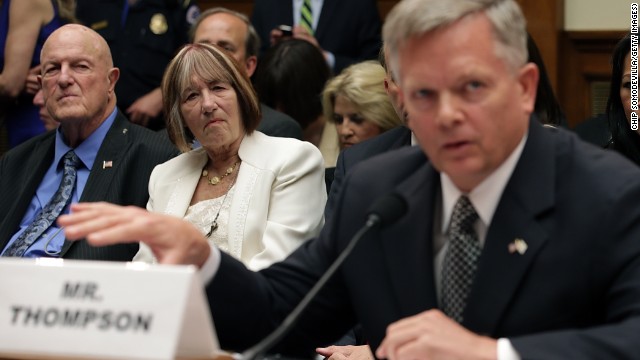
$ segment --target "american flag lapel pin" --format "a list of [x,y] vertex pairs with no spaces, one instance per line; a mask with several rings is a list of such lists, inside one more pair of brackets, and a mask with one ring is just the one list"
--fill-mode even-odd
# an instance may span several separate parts
[[102,167],[103,169],[112,168],[113,164],[113,161],[109,160],[110,161],[103,161],[103,165]]

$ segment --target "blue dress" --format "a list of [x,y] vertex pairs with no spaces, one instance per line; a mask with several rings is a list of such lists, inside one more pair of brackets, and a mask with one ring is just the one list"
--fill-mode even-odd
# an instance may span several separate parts
[[[13,147],[28,139],[45,131],[44,125],[40,119],[38,107],[32,104],[33,96],[23,93],[18,98],[11,102],[6,111],[5,124],[8,134],[10,147]],[[31,60],[30,68],[40,64],[40,52],[45,41],[51,33],[64,24],[64,22],[60,17],[56,1],[52,0],[54,11],[54,16],[52,20],[40,29],[33,57]],[[3,0],[0,12],[0,68],[4,68],[5,50],[9,24],[9,11],[11,0]]]

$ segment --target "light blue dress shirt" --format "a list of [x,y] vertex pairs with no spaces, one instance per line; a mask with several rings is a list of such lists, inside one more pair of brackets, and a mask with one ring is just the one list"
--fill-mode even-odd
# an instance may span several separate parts
[[[60,185],[63,175],[63,167],[61,161],[63,157],[68,151],[73,150],[80,159],[82,164],[77,170],[76,186],[72,195],[70,203],[77,203],[81,196],[92,168],[98,151],[108,131],[114,122],[117,112],[117,107],[96,130],[74,150],[64,143],[60,127],[56,131],[54,160],[45,175],[30,203],[26,213],[20,223],[20,229],[12,237],[2,252],[8,248],[32,222],[54,195]],[[25,253],[22,257],[56,257],[61,250],[65,240],[63,231],[58,232],[59,228],[55,223],[42,234]],[[69,205],[61,212],[65,214],[69,213]]]

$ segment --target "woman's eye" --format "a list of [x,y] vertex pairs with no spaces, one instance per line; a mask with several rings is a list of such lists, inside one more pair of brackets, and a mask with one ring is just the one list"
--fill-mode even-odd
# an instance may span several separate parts
[[343,120],[343,117],[341,115],[335,114],[331,117],[333,118],[333,122],[337,124],[342,124]]
[[626,81],[622,83],[622,87],[626,89],[630,89],[631,87],[631,83],[630,81]]
[[190,93],[185,96],[185,102],[193,101],[197,96],[197,94],[195,93]]
[[355,114],[350,117],[350,121],[356,124],[360,124],[364,122],[365,120],[361,115]]

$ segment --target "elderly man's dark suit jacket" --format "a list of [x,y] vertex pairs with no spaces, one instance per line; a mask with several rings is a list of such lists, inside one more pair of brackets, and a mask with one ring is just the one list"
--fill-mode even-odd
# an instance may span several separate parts
[[[80,200],[81,202],[104,201],[124,205],[146,206],[148,198],[148,180],[153,168],[176,155],[177,151],[164,135],[130,123],[122,114],[118,113],[98,152]],[[55,131],[51,131],[26,142],[5,154],[0,161],[0,249],[5,248],[9,240],[17,230],[31,200],[53,160],[55,144]],[[75,242],[66,241],[61,252],[61,257],[78,259],[125,261],[131,260],[138,248],[137,244],[118,245],[100,248],[89,246],[85,241]],[[112,167],[103,168],[103,161],[112,161]]]
[[[381,45],[381,21],[375,0],[324,0],[317,27],[314,35],[322,48],[334,54],[336,59],[334,73],[338,73],[344,68],[351,64],[368,59],[376,59]],[[293,25],[293,5],[292,0],[255,0],[251,21],[261,39],[263,53],[270,45],[270,31],[280,25]]]
[[[489,228],[462,324],[472,331],[494,337],[508,337],[523,358],[552,359],[590,359],[635,358],[640,354],[640,246],[640,170],[617,154],[594,148],[565,130],[546,129],[532,120],[525,148],[500,200]],[[387,326],[396,320],[438,307],[434,281],[433,218],[440,191],[440,177],[418,147],[398,149],[364,162],[348,174],[333,217],[327,223],[319,238],[305,243],[284,261],[257,273],[250,272],[239,262],[224,254],[217,274],[207,288],[211,309],[222,348],[241,349],[251,345],[271,331],[308,291],[362,225],[368,209],[377,198],[391,192],[397,193],[408,205],[408,213],[394,224],[365,236],[342,267],[304,314],[290,335],[277,350],[287,353],[309,353],[316,344],[329,342],[340,336],[356,322],[360,322],[372,347],[376,348],[384,337]],[[529,247],[522,255],[508,250],[515,239],[523,239]]]

